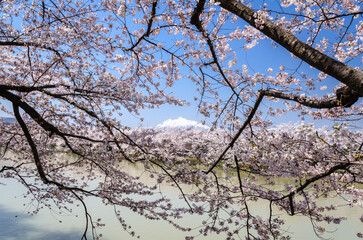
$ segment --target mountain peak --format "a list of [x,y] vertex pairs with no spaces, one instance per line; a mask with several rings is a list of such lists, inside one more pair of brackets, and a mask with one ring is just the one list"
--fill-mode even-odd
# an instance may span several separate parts
[[180,117],[176,119],[168,119],[166,120],[162,123],[157,125],[156,128],[166,129],[167,128],[196,128],[204,130],[208,130],[211,128],[196,121],[186,119],[182,117]]

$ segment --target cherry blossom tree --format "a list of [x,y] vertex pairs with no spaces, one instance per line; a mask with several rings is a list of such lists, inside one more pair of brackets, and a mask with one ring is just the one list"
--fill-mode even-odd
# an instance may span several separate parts
[[[15,178],[28,189],[28,196],[38,202],[39,206],[51,207],[51,201],[59,208],[70,208],[73,201],[80,201],[84,208],[86,222],[83,240],[90,231],[94,238],[98,238],[95,228],[102,224],[93,220],[84,201],[84,197],[93,196],[102,199],[105,204],[126,207],[149,219],[161,219],[186,232],[190,230],[174,222],[185,213],[204,214],[208,216],[200,230],[202,234],[226,232],[229,240],[244,237],[251,239],[287,239],[283,220],[274,214],[274,206],[291,215],[300,214],[310,218],[318,236],[325,231],[318,223],[325,222],[338,224],[345,218],[328,215],[338,206],[318,206],[316,200],[333,194],[351,196],[347,204],[358,205],[362,202],[362,190],[356,185],[362,182],[362,132],[352,130],[345,124],[334,125],[333,129],[316,129],[310,124],[273,126],[270,118],[294,111],[302,118],[360,120],[362,113],[363,82],[362,63],[363,12],[360,8],[361,0],[341,1],[287,0],[271,2],[262,1],[212,0],[187,1],[159,0],[66,1],[62,0],[36,1],[1,0],[0,5],[1,14],[0,25],[0,94],[2,111],[14,116],[16,124],[0,124],[2,157],[0,173],[2,178]],[[199,110],[213,125],[212,131],[158,131],[150,129],[131,129],[123,122],[123,115],[126,111],[139,117],[141,109],[153,109],[165,104],[184,106],[188,104],[184,99],[178,99],[170,93],[174,83],[187,79],[195,83]],[[281,64],[277,70],[272,66],[263,72],[254,72],[240,55],[264,42],[291,54],[291,62],[298,63],[293,70]],[[179,208],[157,194],[157,186],[165,183],[175,185],[185,202],[185,206]],[[157,178],[154,186],[149,186],[122,168],[122,162],[142,165]],[[250,213],[250,203],[260,199],[269,202],[270,216],[266,219]],[[189,194],[182,189],[185,184],[198,186],[198,190]],[[125,230],[129,231],[127,221],[116,210],[116,215]],[[290,182],[274,188],[279,178],[289,178]],[[76,159],[60,157],[71,153]],[[130,197],[140,195],[143,200]],[[268,101],[271,107],[263,106]],[[8,102],[12,108],[4,107]]]

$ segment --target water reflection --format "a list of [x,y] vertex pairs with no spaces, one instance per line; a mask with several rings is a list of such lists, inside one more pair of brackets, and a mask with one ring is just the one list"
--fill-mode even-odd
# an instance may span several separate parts
[[[79,232],[76,230],[72,231],[74,232],[68,231],[72,229],[64,229],[64,231],[59,231],[56,227],[54,232],[50,231],[45,231],[42,229],[37,228],[37,226],[29,223],[34,220],[32,217],[14,211],[10,211],[3,206],[0,206],[0,239],[5,240],[20,240],[18,239],[27,240],[32,240],[36,239],[41,240],[50,240],[48,239],[56,240],[75,239],[80,236]],[[49,229],[53,229],[51,224],[47,225]]]
[[[26,216],[31,207],[32,207],[28,200],[21,197],[27,190],[13,179],[1,179],[0,192],[0,239],[5,240],[26,239],[24,240],[44,239],[75,240],[80,239],[83,233],[85,225],[85,221],[83,213],[83,209],[75,207],[72,213],[67,212],[62,214],[48,209],[42,209],[36,216]],[[156,240],[183,239],[187,235],[198,235],[198,228],[192,232],[186,233],[175,229],[168,223],[161,221],[153,221],[147,220],[140,216],[125,208],[120,208],[123,217],[132,226],[134,231],[143,239],[150,240]],[[89,197],[86,201],[90,212],[94,219],[101,218],[107,225],[97,230],[102,234],[105,240],[133,239],[121,226],[114,214],[114,208],[105,206],[97,199]],[[347,206],[339,208],[335,215],[346,216],[348,220],[339,225],[331,224],[323,225],[327,230],[332,232],[324,234],[325,238],[340,239],[356,239],[356,233],[361,230],[362,225],[359,221],[359,217],[363,214],[362,208],[356,207],[352,208]],[[310,221],[307,217],[299,216],[289,216],[284,213],[275,211],[286,221],[287,230],[291,233],[292,239],[302,240],[309,239],[318,239],[313,230]],[[181,207],[185,207],[185,202],[178,197],[179,193],[177,189],[169,186],[161,186],[163,194],[172,199],[173,202]],[[267,201],[259,201],[250,205],[252,215],[268,216],[269,210]],[[187,216],[179,222],[184,226],[187,227],[197,228],[206,217],[201,216]],[[133,175],[142,176],[142,180],[146,182],[156,180],[148,178],[141,166],[127,165],[127,171]],[[208,240],[213,240],[224,239],[227,237],[223,234],[205,236],[199,236],[195,239]],[[321,200],[320,204],[339,204],[344,202],[338,198]]]

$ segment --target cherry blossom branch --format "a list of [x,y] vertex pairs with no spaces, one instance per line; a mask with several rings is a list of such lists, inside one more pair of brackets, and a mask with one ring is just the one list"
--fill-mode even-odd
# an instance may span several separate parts
[[181,193],[191,212],[193,212],[193,209],[190,204],[183,190],[179,184],[175,179],[170,173],[168,170],[167,170],[160,164],[155,161],[151,160],[150,162],[161,168],[163,171],[164,172],[168,175],[170,179],[174,182]]
[[232,139],[229,144],[222,153],[217,160],[209,169],[206,173],[207,174],[211,172],[222,159],[229,149],[232,147],[244,130],[249,124],[253,118],[264,96],[263,92],[259,92],[259,95],[248,117],[242,126]]
[[319,233],[317,232],[316,227],[317,229],[316,223],[315,223],[313,218],[312,211],[309,200],[305,192],[303,191],[302,190],[302,194],[306,203],[308,215],[309,215],[309,219],[310,221],[314,232],[317,237],[322,240],[326,240],[325,239],[321,237]]
[[91,224],[92,230],[95,228],[93,224],[91,215],[89,214],[87,206],[83,200],[76,192],[72,191],[71,192],[81,203],[83,207],[85,214],[86,221],[85,225],[85,229],[81,239],[83,239],[87,240],[87,235],[89,223],[89,219]]
[[22,163],[15,166],[4,166],[1,170],[0,172],[7,171],[14,171],[16,175],[20,180],[21,183],[25,186],[35,199],[39,202],[41,201],[37,195],[35,193],[33,188],[32,190],[32,187],[37,189],[38,191],[39,189],[39,188],[33,184],[29,184],[21,174],[20,175],[19,169],[21,166],[25,164],[26,163]]
[[[72,76],[71,71],[68,66],[65,62],[59,50],[43,44],[32,42],[11,41],[10,41],[0,41],[0,46],[14,46],[27,47],[31,46],[37,48],[41,48],[47,50],[48,50],[54,53],[58,56],[59,60],[63,65],[67,71],[70,78],[74,83],[74,79]],[[50,67],[54,65],[57,61],[55,61]],[[45,72],[50,69],[49,68],[49,66],[48,68]]]
[[[102,119],[93,111],[81,106],[75,102],[68,99],[64,97],[59,95],[54,95],[53,93],[46,91],[42,91],[45,93],[50,96],[52,96],[59,99],[64,101],[77,108],[83,111],[93,118],[96,119],[103,124],[103,125],[108,131],[113,138],[113,141],[117,146],[121,153],[125,159],[131,162],[133,162],[124,152],[119,144],[119,142],[116,138],[109,124],[103,119]],[[139,148],[143,153],[147,153],[146,152],[141,146],[136,143],[126,134],[119,129],[115,127],[114,128],[116,129],[126,138],[135,146]]]
[[276,239],[276,236],[274,235],[276,235],[273,230],[272,221],[272,211],[273,213],[272,207],[272,203],[273,203],[270,199],[269,204],[269,230],[271,234],[273,237],[273,239]]
[[[15,134],[11,136],[9,140],[6,141],[5,147],[4,148],[1,144],[1,147],[3,147],[3,152],[1,157],[4,157],[8,149],[9,145],[10,144],[12,140],[16,135]],[[3,131],[2,133],[4,133]]]
[[80,188],[74,187],[70,187],[63,185],[63,184],[53,180],[48,179],[41,162],[39,154],[35,143],[32,138],[30,133],[25,123],[20,115],[19,110],[19,105],[13,103],[13,109],[15,117],[21,127],[29,145],[31,149],[36,167],[40,177],[44,184],[51,184],[55,185],[60,189],[62,189],[74,191],[78,191],[84,193],[88,195],[96,196],[97,195],[93,193]]
[[18,166],[4,166],[0,169],[0,173],[2,173],[2,172],[11,170],[17,172],[17,168],[18,168],[24,164],[25,163],[21,163],[21,164],[16,165]]
[[14,104],[20,107],[35,121],[45,130],[50,132],[50,135],[55,133],[56,134],[61,137],[66,141],[66,136],[75,137],[73,138],[78,138],[94,142],[102,142],[101,140],[97,140],[86,137],[81,135],[77,135],[68,133],[64,133],[62,132],[56,127],[47,121],[33,108],[28,104],[27,103],[22,101],[20,97],[8,91],[3,91],[0,86],[0,96],[5,98],[10,101]]
[[[44,119],[36,110],[26,103],[22,101],[20,97],[10,92],[6,91],[2,91],[2,89],[0,89],[0,96],[1,96],[7,99],[12,102],[14,106],[20,107],[36,122],[45,130],[50,132],[50,136],[54,133],[61,137],[64,141],[67,146],[71,151],[79,156],[86,158],[86,156],[72,147],[67,138],[67,136],[76,137],[82,139],[90,140],[92,139],[82,136],[78,135],[74,135],[61,132],[59,129]],[[91,160],[94,164],[98,166],[103,172],[107,173],[107,169],[104,168],[99,164],[92,160]],[[25,123],[24,126],[26,127]]]
[[[33,108],[25,102],[21,101],[20,97],[6,90],[3,90],[0,85],[0,96],[1,96],[18,105],[30,116],[45,130],[50,132],[50,135],[55,133],[63,139],[70,150],[76,154],[85,157],[85,156],[71,146],[66,137],[70,137],[77,138],[93,142],[101,143],[104,140],[97,140],[89,138],[85,136],[62,132],[56,127],[47,121]],[[111,135],[114,138],[112,142],[116,144],[123,157],[128,161],[133,162],[122,149],[112,131],[111,128],[107,122],[99,117],[97,114],[92,111],[80,106],[74,102],[69,101],[67,98],[59,96],[55,96],[50,92],[40,88],[35,88],[32,90],[41,90],[45,93],[55,98],[63,100],[87,113],[91,117],[95,118],[103,124]],[[137,144],[128,136],[119,129],[117,130],[129,140],[132,144],[140,149],[143,153],[147,153],[142,147]],[[97,163],[93,161],[102,171],[107,172],[107,169],[104,168]],[[13,90],[20,90],[18,87]],[[28,90],[26,87],[22,90]]]
[[[214,216],[216,216],[212,218],[214,218],[212,225],[214,227],[216,223],[218,214],[220,210],[220,203],[221,199],[217,198],[217,208],[214,212]],[[218,196],[220,193],[220,185],[218,180],[218,176],[213,172],[211,172],[214,177],[216,183],[217,189]],[[211,213],[212,209],[212,207],[210,210]]]
[[[54,86],[52,85],[41,87],[27,87],[23,86],[19,87],[13,86],[4,86],[0,85],[0,96],[1,96],[13,102],[16,102],[26,112],[43,128],[48,131],[52,134],[54,133],[63,138],[67,142],[65,138],[67,136],[100,143],[104,140],[96,140],[85,136],[61,132],[58,128],[48,122],[34,109],[25,102],[21,101],[20,97],[4,89],[16,90],[21,91],[28,92],[36,90],[44,92],[48,95],[65,101],[81,110],[85,112],[90,116],[97,119],[99,121],[107,128],[114,138],[113,142],[118,146],[119,150],[121,150],[119,143],[113,134],[109,126],[106,121],[98,117],[96,113],[77,104],[58,94],[54,94],[48,91],[43,90]],[[120,131],[128,140],[140,149],[145,153],[146,153],[144,149],[133,141],[132,139],[121,131]],[[122,151],[123,156],[128,160],[132,162],[132,160]],[[69,144],[69,148],[74,152],[75,152]],[[82,154],[76,153],[80,156]]]
[[341,43],[345,37],[348,32],[348,31],[352,24],[354,20],[355,16],[353,15],[351,18],[351,19],[343,34],[340,39],[336,46],[336,50],[335,50],[334,54],[336,54],[338,50]]
[[304,184],[300,185],[297,189],[289,193],[289,194],[277,199],[273,199],[273,201],[278,201],[282,200],[286,198],[289,198],[289,202],[291,213],[291,215],[294,215],[293,199],[294,195],[300,192],[301,192],[311,184],[321,179],[326,177],[339,170],[345,170],[350,166],[353,164],[349,162],[345,162],[334,166],[330,168],[327,172],[322,173],[315,176],[306,180]]
[[238,93],[235,91],[235,87],[232,86],[219,63],[217,55],[214,49],[213,43],[212,42],[207,32],[203,28],[200,20],[200,16],[204,9],[204,6],[206,1],[204,0],[199,0],[194,10],[191,18],[190,23],[194,25],[206,40],[211,53],[213,58],[213,62],[212,63],[216,64],[219,72],[226,83],[238,99],[242,102],[243,102],[240,98]]
[[128,49],[127,50],[133,51],[134,48],[138,46],[141,41],[150,35],[153,22],[154,18],[155,18],[157,2],[159,1],[155,0],[152,4],[152,7],[151,16],[148,22],[147,29],[145,33],[139,38],[135,44],[134,44]]
[[[29,86],[23,85],[19,86],[13,85],[6,85],[0,84],[0,89],[3,90],[12,90],[20,92],[27,92],[38,91],[43,92],[53,97],[66,96],[70,95],[71,96],[82,96],[86,94],[93,94],[105,97],[103,92],[96,91],[91,89],[78,88],[73,86],[62,84],[56,84],[58,85],[53,84],[49,85],[33,86]],[[47,92],[44,90],[57,88],[59,87],[63,87],[72,91],[74,91],[74,93],[52,93],[48,91]]]
[[250,8],[236,0],[219,0],[220,6],[226,10],[237,15],[253,27],[257,29],[295,55],[307,63],[323,72],[335,78],[339,81],[347,85],[351,89],[355,90],[360,97],[363,97],[363,73],[347,65],[324,54],[305,43],[282,28],[267,20],[263,20],[265,21],[257,26],[256,22],[258,14]]
[[[31,148],[33,155],[34,160],[40,177],[44,184],[50,184],[55,185],[61,190],[66,190],[71,192],[82,204],[85,212],[86,222],[85,229],[81,239],[87,239],[87,234],[89,222],[90,221],[92,228],[92,233],[94,238],[94,230],[95,228],[92,222],[92,217],[88,212],[87,207],[83,200],[76,192],[80,192],[87,195],[97,196],[97,195],[89,191],[76,187],[69,187],[62,184],[56,181],[48,179],[42,165],[37,149],[36,145],[33,140],[25,123],[21,117],[19,111],[19,106],[13,103],[13,108],[14,114],[18,122],[21,127],[28,142]],[[7,170],[13,170],[17,172],[15,167],[3,167],[0,172]],[[23,183],[27,186],[30,192],[33,192],[25,180],[18,174],[18,176],[22,179]],[[109,198],[110,202],[113,202],[110,200]]]

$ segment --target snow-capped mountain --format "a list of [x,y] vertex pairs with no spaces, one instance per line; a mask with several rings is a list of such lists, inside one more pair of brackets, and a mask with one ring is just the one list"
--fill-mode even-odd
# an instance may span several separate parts
[[194,128],[204,130],[208,130],[211,128],[196,121],[190,120],[180,117],[176,119],[168,119],[166,120],[162,123],[157,125],[156,128],[162,129],[177,128],[185,129],[188,128]]

